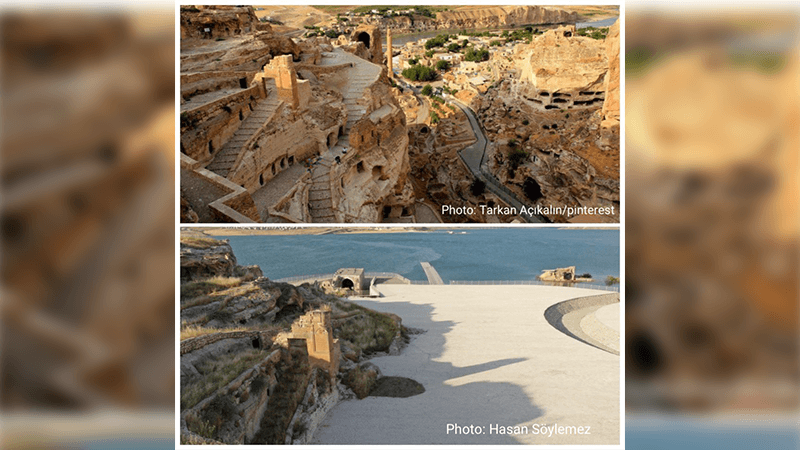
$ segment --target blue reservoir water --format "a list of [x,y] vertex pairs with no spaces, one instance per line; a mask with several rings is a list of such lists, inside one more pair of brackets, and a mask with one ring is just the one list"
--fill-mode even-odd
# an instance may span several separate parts
[[590,27],[600,28],[605,27],[609,27],[617,21],[617,17],[610,18],[596,21],[586,22],[580,22],[576,23],[576,28],[578,29]]
[[331,235],[269,236],[217,236],[221,239],[229,239],[239,264],[260,266],[265,276],[274,279],[302,275],[332,273],[341,268],[351,267],[362,268],[369,272],[395,272],[413,280],[427,280],[419,262],[430,262],[446,283],[453,280],[532,280],[544,270],[575,265],[578,274],[589,273],[600,283],[609,275],[619,277],[619,230],[593,230],[538,228],[503,228],[499,229],[463,229],[450,234],[443,230],[429,232]]

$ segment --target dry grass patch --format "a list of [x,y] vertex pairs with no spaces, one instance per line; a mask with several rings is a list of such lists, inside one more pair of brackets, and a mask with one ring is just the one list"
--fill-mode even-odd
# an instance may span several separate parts
[[184,299],[192,298],[218,291],[227,289],[241,285],[242,282],[240,278],[236,277],[228,277],[216,276],[204,280],[187,282],[181,285],[181,298]]
[[231,299],[243,296],[261,289],[260,287],[252,284],[246,284],[225,289],[213,291],[206,295],[202,295],[198,297],[193,298],[181,303],[181,309],[205,305],[217,301],[221,301],[223,302],[219,309],[224,308]]
[[262,350],[253,349],[237,353],[233,355],[224,355],[219,358],[205,361],[195,367],[203,375],[203,379],[181,391],[181,410],[193,407],[200,401],[208,397],[217,390],[226,385],[246,370],[253,367],[268,355]]
[[205,249],[213,247],[218,246],[225,242],[211,238],[191,236],[183,236],[180,240],[181,245],[184,245],[191,248],[201,249]]
[[210,334],[234,332],[239,331],[256,331],[255,329],[246,327],[235,327],[218,329],[212,328],[206,328],[196,325],[186,325],[181,328],[180,339],[181,341]]

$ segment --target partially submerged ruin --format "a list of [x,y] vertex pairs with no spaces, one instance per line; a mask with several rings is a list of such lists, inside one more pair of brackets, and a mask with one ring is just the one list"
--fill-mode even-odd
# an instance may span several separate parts
[[537,278],[538,280],[548,282],[567,282],[571,283],[578,282],[590,282],[594,281],[590,274],[576,274],[576,266],[568,266],[570,267],[543,270],[541,274]]

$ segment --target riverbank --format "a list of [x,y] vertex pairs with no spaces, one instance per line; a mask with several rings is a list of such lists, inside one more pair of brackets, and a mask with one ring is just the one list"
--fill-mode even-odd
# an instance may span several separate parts
[[194,228],[190,227],[184,228],[185,231],[198,232],[210,236],[243,236],[266,235],[315,235],[338,234],[378,234],[401,233],[420,233],[444,230],[443,228],[413,227],[319,227],[303,226],[301,227],[212,227]]

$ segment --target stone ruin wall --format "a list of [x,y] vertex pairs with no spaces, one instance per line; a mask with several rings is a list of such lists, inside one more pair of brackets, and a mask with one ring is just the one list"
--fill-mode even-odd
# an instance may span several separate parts
[[[192,416],[203,417],[207,408],[214,408],[214,402],[223,397],[232,404],[235,412],[232,417],[225,417],[215,437],[218,441],[230,444],[254,443],[269,412],[283,402],[269,402],[279,389],[278,384],[285,378],[281,371],[297,374],[302,378],[301,387],[302,396],[297,404],[287,403],[291,413],[286,424],[277,424],[285,433],[286,443],[308,442],[326,414],[339,400],[338,391],[335,387],[339,367],[340,351],[338,339],[333,339],[333,333],[330,309],[310,311],[296,320],[290,333],[282,333],[276,336],[256,331],[245,331],[213,334],[181,341],[181,356],[225,339],[240,339],[253,340],[253,348],[270,349],[273,343],[277,344],[261,362],[243,372],[228,384],[181,415],[181,435],[190,435],[198,441],[209,441],[191,431],[187,421],[191,421]],[[313,376],[312,366],[328,372],[327,387],[317,385],[317,380]],[[293,436],[293,424],[301,419],[306,426],[303,435]],[[255,382],[262,384],[256,388]]]
[[338,220],[345,222],[361,221],[381,222],[383,217],[399,217],[404,213],[409,214],[413,203],[413,194],[408,177],[410,170],[408,151],[409,138],[405,120],[405,114],[388,91],[385,85],[379,82],[370,88],[370,98],[373,102],[362,119],[350,129],[350,141],[353,152],[339,165],[333,166],[331,170],[331,180],[340,180],[332,186],[332,194],[336,213],[341,215]]
[[213,158],[238,129],[241,122],[249,116],[257,100],[264,97],[263,89],[256,85],[201,106],[180,113],[181,135],[180,152],[202,163],[209,163]]
[[344,108],[325,107],[329,105],[314,105],[315,109],[324,111],[333,116],[324,121],[314,120],[316,115],[309,110],[312,99],[312,90],[309,80],[298,80],[291,54],[277,57],[254,78],[256,83],[263,83],[265,78],[274,79],[278,96],[285,106],[283,110],[279,109],[274,120],[265,127],[232,169],[227,178],[252,192],[263,186],[284,170],[311,157],[318,155],[327,149],[331,135],[336,136],[347,120]]
[[333,381],[338,372],[340,352],[339,340],[333,338],[332,322],[330,309],[323,309],[308,312],[293,323],[291,333],[292,339],[305,339],[307,350],[311,364],[321,368],[328,372]]
[[363,43],[366,50],[366,57],[363,58],[373,63],[379,65],[383,65],[384,55],[382,49],[383,41],[380,26],[361,24],[351,33],[351,40],[354,42],[359,42]]

